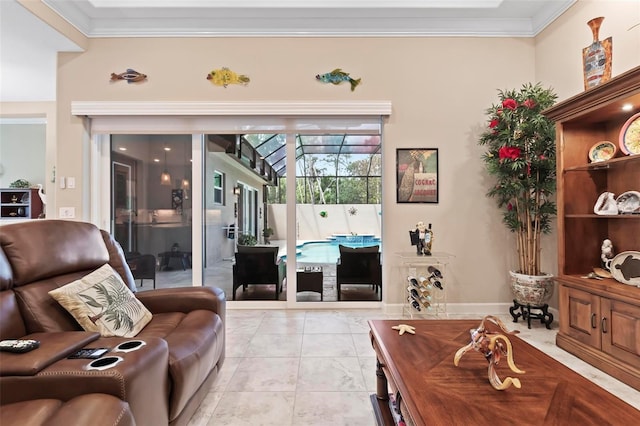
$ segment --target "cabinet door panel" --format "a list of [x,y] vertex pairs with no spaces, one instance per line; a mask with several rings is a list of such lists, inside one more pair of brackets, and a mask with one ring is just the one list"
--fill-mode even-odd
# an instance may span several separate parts
[[640,307],[615,300],[602,299],[602,315],[605,322],[602,337],[602,350],[637,367],[640,367]]
[[566,316],[566,320],[561,322],[561,332],[565,333],[581,342],[600,348],[601,343],[600,326],[598,313],[600,312],[600,298],[597,296],[584,291],[572,288],[560,286],[560,294],[561,306],[566,306],[568,309],[563,313],[561,310],[561,315]]

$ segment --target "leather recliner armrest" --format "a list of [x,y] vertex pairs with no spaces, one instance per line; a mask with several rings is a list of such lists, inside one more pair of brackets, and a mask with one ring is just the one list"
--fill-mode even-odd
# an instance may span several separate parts
[[182,287],[176,288],[160,289],[140,292],[136,293],[136,297],[153,313],[180,312],[187,313],[196,310],[208,310],[217,313],[221,318],[225,318],[226,298],[223,290],[215,287]]
[[100,334],[96,332],[74,331],[66,332],[53,332],[35,333],[22,337],[22,339],[30,339],[40,341],[40,346],[36,349],[23,353],[16,353],[0,352],[0,376],[33,376],[43,369],[99,338]]

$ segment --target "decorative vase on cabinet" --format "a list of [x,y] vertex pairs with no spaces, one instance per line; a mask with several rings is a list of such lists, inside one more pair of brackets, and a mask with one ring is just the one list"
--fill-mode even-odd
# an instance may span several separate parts
[[612,48],[612,38],[610,37],[602,41],[599,40],[599,31],[604,17],[598,17],[586,22],[592,32],[593,40],[591,45],[583,49],[583,60],[584,86],[585,90],[589,89],[607,81],[611,78]]

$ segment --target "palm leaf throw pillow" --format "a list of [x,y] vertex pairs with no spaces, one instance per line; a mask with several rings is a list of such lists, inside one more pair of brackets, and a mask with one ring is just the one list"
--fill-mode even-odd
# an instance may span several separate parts
[[135,337],[151,320],[152,314],[134,295],[124,283],[119,275],[109,264],[105,265],[80,279],[49,292],[52,297],[74,317],[85,331],[99,332],[103,337],[115,336],[126,337]]

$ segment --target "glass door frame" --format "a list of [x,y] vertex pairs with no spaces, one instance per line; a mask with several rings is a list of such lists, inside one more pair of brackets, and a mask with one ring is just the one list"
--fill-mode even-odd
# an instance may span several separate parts
[[[357,122],[378,120],[380,127],[379,134],[383,135],[383,118],[391,115],[391,102],[385,101],[317,102],[133,102],[117,102],[73,101],[71,107],[72,115],[84,117],[91,121],[86,127],[86,137],[89,142],[89,163],[85,173],[91,184],[84,196],[87,219],[103,229],[110,229],[110,133],[140,133],[151,134],[182,133],[192,134],[193,182],[192,192],[193,208],[193,286],[203,286],[203,238],[204,230],[203,207],[203,162],[206,133],[247,133],[247,121],[256,126],[274,126],[273,132],[287,134],[287,161],[295,165],[295,133],[309,133],[304,127],[294,132],[286,129],[295,125],[297,120],[304,123],[315,123],[326,132],[336,131],[345,132],[333,128],[332,123],[342,120],[349,123],[340,126],[357,128]],[[377,308],[385,304],[384,300],[376,302],[296,302],[296,270],[295,262],[287,262],[287,302],[269,301],[227,301],[229,309],[235,307],[265,309],[282,307],[291,308],[330,309]],[[287,181],[287,206],[287,236],[296,236],[295,173],[288,173]],[[287,237],[287,252],[295,253],[297,239]],[[390,258],[383,253],[383,264],[386,257]],[[202,112],[199,117],[194,111]]]

